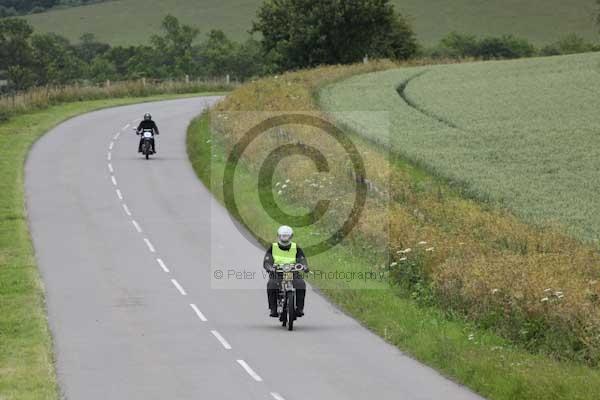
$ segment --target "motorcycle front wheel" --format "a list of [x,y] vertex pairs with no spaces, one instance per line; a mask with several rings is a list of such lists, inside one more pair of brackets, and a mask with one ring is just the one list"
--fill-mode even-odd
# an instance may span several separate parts
[[287,304],[288,330],[291,331],[293,330],[293,325],[295,318],[295,292],[291,291],[287,293]]

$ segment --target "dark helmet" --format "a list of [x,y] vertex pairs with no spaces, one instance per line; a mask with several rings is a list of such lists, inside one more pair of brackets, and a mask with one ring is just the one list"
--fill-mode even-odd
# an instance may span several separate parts
[[152,118],[152,117],[150,113],[145,113],[144,116],[144,120],[148,121],[153,119]]

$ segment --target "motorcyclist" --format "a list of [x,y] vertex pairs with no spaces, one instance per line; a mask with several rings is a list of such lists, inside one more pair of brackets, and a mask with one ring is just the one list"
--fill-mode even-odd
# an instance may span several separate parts
[[[143,119],[137,127],[136,132],[139,135],[141,135],[145,129],[151,129],[154,134],[159,135],[159,130],[156,123],[152,119],[151,113],[145,113]],[[153,136],[151,140],[152,148],[152,152],[156,154],[156,149],[154,137]],[[138,148],[138,153],[142,153],[142,148],[143,136],[141,136]]]
[[[279,291],[280,283],[275,272],[274,264],[302,264],[307,272],[308,266],[306,258],[302,250],[296,243],[291,241],[293,234],[292,228],[284,225],[279,228],[277,232],[277,242],[273,243],[267,250],[263,262],[263,267],[269,274],[269,280],[267,284],[267,291],[268,303],[271,317],[278,317],[277,306],[277,296]],[[304,315],[304,308],[306,289],[306,284],[302,278],[301,274],[296,274],[292,283],[296,291],[296,308],[295,312],[296,316],[300,317]]]

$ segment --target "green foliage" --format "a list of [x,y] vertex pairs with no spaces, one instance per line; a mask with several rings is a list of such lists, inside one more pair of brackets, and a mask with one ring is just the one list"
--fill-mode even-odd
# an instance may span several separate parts
[[451,32],[440,41],[439,45],[430,52],[431,56],[443,58],[477,58],[486,60],[491,59],[511,59],[527,57],[531,57],[537,53],[535,47],[525,39],[515,37],[511,35],[505,35],[498,37],[488,37],[479,39],[473,35]]
[[210,31],[206,40],[198,44],[194,44],[199,33],[197,29],[182,24],[174,17],[169,15],[163,21],[162,34],[151,36],[151,46],[114,47],[96,40],[95,36],[89,33],[82,35],[78,43],[72,44],[64,37],[54,34],[34,34],[31,26],[23,19],[0,19],[0,74],[8,78],[9,86],[0,89],[6,91],[23,90],[35,85],[62,85],[77,82],[103,82],[107,80],[125,80],[142,78],[165,79],[182,79],[186,76],[192,79],[221,79],[228,73],[234,80],[243,80],[263,73],[267,70],[258,42],[251,39],[241,44],[232,41],[221,31]]
[[294,69],[326,64],[350,63],[359,61],[364,57],[403,59],[411,57],[416,51],[416,40],[412,30],[405,19],[395,12],[388,0],[325,0],[317,2],[310,0],[267,0],[259,10],[252,31],[261,33],[262,37],[261,42],[265,53],[272,56],[277,67],[282,70]]
[[546,56],[561,55],[581,53],[596,51],[600,51],[600,45],[595,45],[587,41],[583,38],[575,34],[570,34],[551,44],[543,47],[540,51],[541,54]]

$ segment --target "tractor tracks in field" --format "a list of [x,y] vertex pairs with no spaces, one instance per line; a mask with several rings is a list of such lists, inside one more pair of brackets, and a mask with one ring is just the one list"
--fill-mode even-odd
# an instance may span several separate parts
[[445,125],[452,128],[460,130],[465,130],[460,127],[449,120],[436,114],[420,105],[409,97],[406,91],[409,84],[416,79],[421,77],[430,71],[428,70],[423,70],[403,81],[395,88],[400,97],[407,105],[420,113]]

